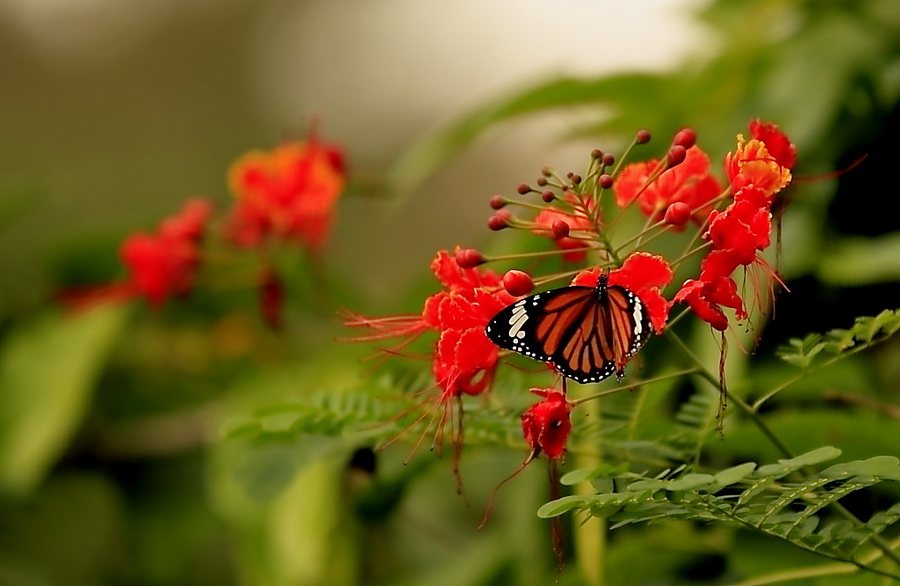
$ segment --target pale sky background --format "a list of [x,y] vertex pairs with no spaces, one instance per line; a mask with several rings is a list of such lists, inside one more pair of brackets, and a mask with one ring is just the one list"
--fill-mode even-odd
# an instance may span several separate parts
[[[0,0],[0,154],[0,185],[36,181],[41,204],[0,232],[0,245],[23,251],[7,261],[27,279],[40,277],[34,262],[64,236],[107,230],[147,229],[191,194],[208,193],[228,203],[224,177],[228,163],[247,149],[271,147],[287,134],[302,132],[311,116],[320,119],[324,137],[346,144],[351,172],[377,177],[415,140],[485,103],[561,73],[594,76],[600,73],[673,67],[710,40],[691,18],[701,0],[588,1],[462,0],[316,0]],[[581,165],[592,145],[560,142],[570,122],[556,114],[504,126],[442,169],[404,209],[385,216],[371,200],[344,201],[330,255],[350,273],[367,268],[362,280],[377,295],[389,297],[400,281],[417,278],[436,249],[486,240],[487,199],[495,192],[512,193],[518,182],[532,180],[544,163]]]

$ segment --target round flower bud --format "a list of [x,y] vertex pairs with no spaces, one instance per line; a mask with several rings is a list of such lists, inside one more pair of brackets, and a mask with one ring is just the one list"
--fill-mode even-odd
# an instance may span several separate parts
[[671,144],[684,147],[685,149],[689,149],[696,144],[697,135],[693,128],[686,127],[676,133]]
[[670,204],[666,210],[664,218],[666,223],[675,226],[682,226],[691,218],[691,209],[685,202],[675,202]]
[[556,197],[555,193],[551,190],[546,190],[542,192],[541,196],[543,200],[544,201],[548,203],[553,202]]
[[528,193],[532,190],[531,188],[528,184],[522,183],[517,187],[517,191],[519,194],[523,194],[523,195]]
[[651,133],[646,129],[640,129],[636,134],[635,140],[636,144],[644,144],[648,143],[651,139]]
[[614,180],[612,176],[608,174],[601,174],[598,179],[598,185],[603,189],[611,189],[614,183]]
[[686,157],[686,148],[680,145],[673,145],[667,153],[666,160],[667,168],[672,168],[682,163]]
[[490,200],[490,207],[496,210],[501,208],[507,205],[508,201],[501,195],[493,195]]
[[555,239],[560,239],[564,238],[568,236],[570,232],[570,227],[568,223],[562,220],[555,220],[551,225],[551,230]]
[[529,274],[519,270],[510,270],[503,276],[503,284],[505,289],[509,294],[517,297],[529,294],[534,288],[534,283]]
[[509,226],[510,214],[504,210],[501,210],[491,216],[488,220],[488,227],[494,231],[499,231]]
[[480,252],[475,249],[469,248],[465,249],[456,249],[454,256],[455,260],[458,266],[463,269],[469,269],[474,268],[486,262],[486,260]]
[[615,162],[615,156],[609,153],[607,153],[603,155],[602,160],[602,164],[605,166],[612,166]]

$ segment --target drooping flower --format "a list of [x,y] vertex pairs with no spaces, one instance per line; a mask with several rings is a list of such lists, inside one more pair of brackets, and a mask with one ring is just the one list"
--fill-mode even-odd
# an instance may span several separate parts
[[566,442],[571,429],[570,413],[572,406],[567,400],[565,394],[553,388],[543,389],[533,388],[530,392],[545,398],[539,402],[531,406],[522,414],[521,419],[524,437],[531,450],[530,460],[542,453],[552,460],[560,459],[566,452]]
[[710,159],[699,147],[693,146],[686,150],[683,162],[663,172],[650,184],[646,185],[652,174],[661,162],[655,159],[629,165],[624,168],[614,184],[617,205],[624,208],[636,200],[641,211],[655,222],[663,220],[670,205],[674,203],[682,203],[687,205],[695,222],[701,224],[710,211],[709,202],[721,194],[722,188],[716,178],[710,174]]
[[748,317],[743,302],[738,294],[736,282],[730,277],[733,267],[728,268],[732,261],[726,251],[714,251],[701,262],[701,272],[699,278],[687,280],[673,298],[673,303],[682,302],[686,303],[696,315],[708,323],[716,330],[723,331],[728,328],[728,318],[722,310],[722,306],[735,310],[737,319],[741,320]]
[[193,199],[185,203],[180,214],[163,221],[156,234],[135,234],[126,239],[121,248],[121,257],[129,271],[128,285],[135,294],[145,297],[153,305],[159,307],[172,297],[184,295],[192,289],[197,268],[200,262],[199,241],[202,237],[204,225],[212,210],[207,200]]
[[226,231],[232,241],[241,246],[256,246],[269,239],[298,242],[310,250],[319,250],[328,237],[333,219],[335,205],[344,187],[344,167],[342,151],[337,147],[324,144],[312,136],[307,142],[287,142],[270,151],[251,151],[233,163],[229,171],[229,184],[236,199],[235,206],[228,221]]

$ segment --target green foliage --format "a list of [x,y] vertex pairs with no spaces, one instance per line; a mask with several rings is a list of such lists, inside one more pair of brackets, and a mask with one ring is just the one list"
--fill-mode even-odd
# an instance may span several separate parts
[[88,409],[97,379],[110,351],[126,322],[128,311],[123,307],[107,307],[72,316],[51,312],[9,334],[0,350],[0,481],[0,491],[23,496],[35,488],[67,447]]
[[875,316],[858,317],[851,329],[834,329],[822,334],[812,333],[801,339],[792,339],[778,351],[778,356],[785,361],[802,368],[807,369],[825,362],[822,358],[822,353],[829,356],[829,362],[845,355],[863,350],[892,336],[900,329],[900,310],[886,310]]
[[575,470],[562,478],[563,484],[575,484],[589,478],[594,485],[607,489],[595,494],[567,496],[547,503],[539,509],[538,515],[548,519],[574,510],[610,520],[613,529],[631,524],[683,519],[719,523],[757,531],[787,541],[798,547],[836,559],[857,563],[855,555],[858,550],[900,519],[900,502],[874,514],[864,523],[842,518],[823,523],[819,512],[850,494],[887,481],[900,481],[900,460],[892,456],[882,456],[832,465],[819,472],[809,472],[809,468],[840,456],[840,449],[824,447],[796,457],[757,467],[755,462],[747,462],[713,473],[661,474],[654,478],[646,478],[644,474],[611,470]]

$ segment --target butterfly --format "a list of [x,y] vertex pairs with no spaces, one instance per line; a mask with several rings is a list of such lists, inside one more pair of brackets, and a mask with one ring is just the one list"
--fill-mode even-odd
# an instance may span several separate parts
[[502,348],[514,351],[537,360],[550,363],[561,374],[580,383],[599,382],[614,373],[621,379],[627,362],[646,342],[650,333],[650,322],[644,305],[634,293],[618,285],[608,285],[606,274],[601,274],[596,287],[572,286],[550,290],[523,298],[503,309],[495,315],[484,330],[489,339]]

